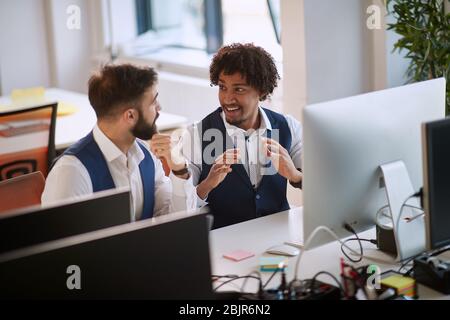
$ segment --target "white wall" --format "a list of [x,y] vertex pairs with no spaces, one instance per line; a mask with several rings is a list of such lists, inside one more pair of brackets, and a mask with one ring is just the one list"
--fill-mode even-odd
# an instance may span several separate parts
[[[82,92],[86,92],[88,79],[92,69],[93,43],[89,12],[95,0],[16,0],[14,1],[0,1],[0,71],[2,94],[9,94],[12,89],[36,86],[55,87]],[[79,7],[81,11],[81,30],[70,30],[67,26],[67,21],[70,15],[66,10],[71,4]]]
[[[283,62],[282,83],[283,93],[282,102],[283,100],[282,112],[293,116],[300,121],[302,120],[302,111],[306,104],[307,96],[306,69],[305,44],[304,27],[304,0],[281,0],[280,5],[281,33],[281,37],[283,52]],[[294,206],[301,206],[303,202],[302,190],[294,189],[289,183],[287,189],[287,197],[290,204]]]
[[[120,23],[112,23],[112,34],[109,29],[111,26],[109,23],[105,24],[107,32],[105,33],[106,39],[105,39],[107,44],[111,44],[111,35],[114,46],[120,43],[125,43],[133,39],[137,36],[137,28],[136,15],[135,0],[110,0],[111,7],[110,8],[110,12],[113,21],[120,21]],[[103,0],[103,6],[106,11],[107,16],[109,16],[109,10],[108,1]]]
[[[49,50],[52,63],[51,67],[52,77],[52,84],[59,88],[83,92],[87,92],[87,83],[92,67],[91,57],[93,53],[91,48],[90,31],[90,22],[88,12],[88,0],[46,0],[49,27],[50,41]],[[75,5],[79,7],[81,11],[81,28],[72,30],[67,27],[67,21],[70,16],[67,12],[67,8],[71,5]]]
[[0,1],[0,94],[10,94],[11,89],[38,86],[48,86],[50,82],[49,65],[49,60],[47,48],[47,37],[45,27],[45,23],[44,4],[43,0],[16,0],[12,1]]
[[283,69],[282,76],[283,98],[283,112],[291,115],[300,120],[302,119],[302,110],[306,104],[307,96],[305,47],[304,26],[304,0],[282,0],[280,9],[281,29],[281,34],[283,53]]
[[367,51],[369,40],[367,36],[366,18],[365,14],[366,8],[363,1],[359,0],[304,0],[305,23],[305,34],[307,89],[307,100],[308,104],[356,95],[370,90],[370,58]]

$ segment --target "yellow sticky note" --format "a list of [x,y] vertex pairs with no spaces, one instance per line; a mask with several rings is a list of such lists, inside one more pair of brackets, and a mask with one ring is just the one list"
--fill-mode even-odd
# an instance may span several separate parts
[[403,275],[393,275],[381,280],[381,284],[383,285],[401,290],[404,288],[413,286],[415,282],[415,280],[411,278],[402,276]]
[[64,116],[73,114],[77,112],[78,110],[78,109],[75,105],[65,102],[59,102],[58,105],[58,116]]
[[33,103],[37,103],[41,102],[45,100],[45,88],[43,87],[33,87],[35,88],[19,89],[13,90],[11,94],[11,100],[13,105],[20,105]]

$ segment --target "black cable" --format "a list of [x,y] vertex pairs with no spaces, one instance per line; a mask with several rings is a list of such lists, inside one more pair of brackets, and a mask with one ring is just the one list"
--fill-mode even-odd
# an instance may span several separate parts
[[401,275],[405,276],[409,276],[412,272],[414,269],[414,267],[411,267],[411,268],[407,270],[404,274]]
[[438,255],[442,254],[442,253],[450,250],[450,245],[445,245],[447,246],[441,247],[437,249],[432,250],[429,252],[428,253],[430,257],[434,256],[438,256]]
[[266,287],[273,278],[281,269],[282,268],[277,268],[272,274],[263,286],[262,288],[265,289]]
[[216,280],[218,280],[222,278],[235,278],[240,276],[237,275],[211,275],[211,278],[216,278]]
[[[419,257],[427,253],[420,253],[413,256],[402,261],[403,262],[401,266],[399,267],[398,272],[401,273],[403,273],[400,271],[404,268],[415,259],[418,257]],[[406,274],[410,273],[412,268],[405,273]]]
[[[259,280],[259,290],[262,290],[262,279],[261,275],[259,271],[256,270],[252,272],[247,276],[252,276],[253,274],[257,274],[259,278],[260,282]],[[244,289],[246,285],[247,281],[250,278],[246,278],[244,281],[240,291],[243,292]]]
[[261,281],[259,277],[251,276],[241,276],[239,277],[233,278],[224,282],[218,286],[213,290],[214,292],[216,291],[223,286],[224,286],[224,285],[239,279],[250,278],[256,279],[260,281]]
[[375,239],[368,239],[358,238],[360,239],[356,238],[352,238],[348,239],[342,242],[345,244],[348,242],[353,241],[369,242],[373,244],[377,245],[377,240]]
[[[367,239],[355,238],[351,238],[346,240],[341,243],[341,251],[346,258],[355,263],[361,261],[363,257],[363,250],[361,242],[367,242],[377,245],[377,240],[373,239]],[[361,255],[359,259],[357,260],[355,260],[349,257],[349,256],[344,250],[344,246],[351,241],[357,241],[359,242]]]
[[361,240],[355,230],[347,223],[345,223],[344,226],[345,229],[351,233],[353,233],[358,243],[360,250],[360,255],[358,259],[354,259],[349,256],[344,250],[343,247],[344,249],[345,240],[342,244],[341,242],[341,251],[347,259],[354,263],[358,263],[358,262],[362,261],[363,255],[363,249],[362,245]]
[[314,285],[316,281],[317,277],[323,274],[330,276],[336,283],[338,286],[341,293],[342,294],[344,293],[344,289],[343,289],[342,285],[334,275],[326,271],[323,271],[319,272],[312,278],[310,286],[310,290],[313,291],[314,289]]

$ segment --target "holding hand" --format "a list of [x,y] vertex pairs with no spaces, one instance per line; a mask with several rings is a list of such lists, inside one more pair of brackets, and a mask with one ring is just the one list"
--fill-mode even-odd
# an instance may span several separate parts
[[150,142],[150,148],[152,152],[156,155],[158,159],[165,159],[167,163],[171,170],[175,171],[179,171],[185,168],[186,162],[184,158],[181,154],[181,149],[177,145],[173,145],[172,139],[170,135],[155,134]]
[[288,151],[276,141],[272,139],[262,138],[263,142],[264,149],[267,155],[271,160],[276,170],[279,174],[293,183],[299,183],[302,179],[302,175],[295,166],[290,156]]
[[214,163],[211,168],[207,178],[203,182],[198,185],[197,190],[197,194],[201,199],[205,199],[209,193],[219,185],[226,177],[232,170],[231,166],[238,163],[240,158],[240,153],[239,149],[230,149],[216,159]]

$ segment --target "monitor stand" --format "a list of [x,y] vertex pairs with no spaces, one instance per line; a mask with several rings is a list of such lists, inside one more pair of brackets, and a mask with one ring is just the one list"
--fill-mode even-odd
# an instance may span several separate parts
[[[408,207],[402,207],[406,199],[415,193],[406,167],[403,161],[394,161],[380,166],[385,187],[388,204],[392,218],[392,224],[393,228],[390,238],[385,229],[383,238],[388,239],[394,239],[397,256],[396,260],[401,261],[424,251],[425,251],[425,224],[423,215],[419,216],[421,212],[419,210]],[[412,198],[406,202],[409,206],[421,207],[417,198]]]

